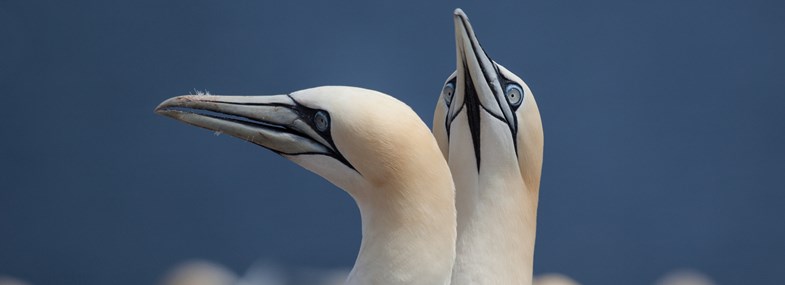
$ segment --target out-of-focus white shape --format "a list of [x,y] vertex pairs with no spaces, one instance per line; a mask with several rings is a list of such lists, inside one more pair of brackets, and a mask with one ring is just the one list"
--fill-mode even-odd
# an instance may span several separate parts
[[238,281],[236,285],[298,285],[302,284],[313,285],[340,285],[345,283],[352,268],[326,269],[287,269],[271,261],[263,260],[257,262],[249,268],[242,278]]
[[6,276],[0,276],[0,285],[29,285],[29,283],[10,277]]
[[552,273],[547,274],[543,274],[535,277],[532,283],[534,285],[580,285],[579,283],[568,277],[564,275],[560,274]]
[[689,269],[685,269],[683,270],[676,270],[669,273],[664,276],[658,280],[655,284],[658,285],[715,285],[716,283],[711,280],[708,276],[697,271]]
[[305,270],[300,271],[299,275],[305,278],[305,280],[302,280],[302,284],[334,285],[341,285],[345,283],[350,273],[351,268],[344,268],[342,269],[318,270],[313,269]]
[[235,274],[221,265],[201,260],[193,260],[182,263],[171,270],[160,284],[165,285],[233,285],[237,282],[237,278]]
[[237,285],[286,285],[287,283],[286,273],[282,268],[275,265],[271,262],[261,261],[252,265],[241,279],[237,283]]

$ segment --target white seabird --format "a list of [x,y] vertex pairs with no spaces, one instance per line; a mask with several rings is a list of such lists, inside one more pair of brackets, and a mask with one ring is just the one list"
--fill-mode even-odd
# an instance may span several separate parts
[[407,105],[387,95],[371,90],[349,87],[320,87],[298,91],[287,95],[263,96],[208,96],[190,95],[175,97],[165,101],[156,108],[156,112],[193,125],[231,135],[266,148],[325,178],[351,195],[359,207],[362,223],[362,243],[354,266],[347,280],[347,284],[449,284],[455,253],[456,223],[454,188],[449,168],[428,128]]
[[543,133],[540,115],[531,91],[524,81],[502,66],[491,60],[481,46],[464,12],[457,8],[454,13],[457,60],[457,69],[446,81],[435,109],[433,131],[444,156],[448,161],[456,186],[456,204],[458,219],[458,232],[455,264],[451,284],[531,284],[538,198],[543,152]]

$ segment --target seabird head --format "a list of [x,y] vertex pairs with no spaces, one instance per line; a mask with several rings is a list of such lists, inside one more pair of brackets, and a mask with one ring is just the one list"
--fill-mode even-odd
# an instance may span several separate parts
[[456,186],[457,230],[458,234],[456,259],[453,269],[452,284],[530,284],[531,278],[543,144],[542,128],[538,108],[530,89],[523,80],[490,58],[481,45],[465,13],[457,8],[454,13],[456,49],[456,70],[445,82],[435,110],[433,131],[444,156],[448,161]]
[[[456,52],[456,70],[445,82],[436,107],[433,127],[435,136],[444,155],[453,166],[454,160],[459,160],[459,164],[472,166],[474,172],[478,173],[486,171],[493,172],[511,168],[524,171],[520,175],[539,186],[539,178],[543,139],[541,122],[539,112],[531,90],[522,79],[491,59],[481,45],[465,13],[460,9],[456,9],[454,13]],[[525,173],[526,169],[532,169],[531,173]],[[510,160],[517,163],[504,163]]]
[[[405,175],[409,168],[420,167],[418,156],[428,148],[429,134],[421,121],[409,106],[385,94],[371,90],[353,87],[323,86],[281,95],[257,96],[184,95],[168,99],[155,108],[157,113],[200,127],[230,135],[269,149],[322,176],[355,196],[363,196],[353,190],[359,186],[371,186],[375,188],[402,180],[395,176]],[[425,141],[425,146],[417,145]]]
[[362,88],[329,86],[303,90],[284,95],[262,96],[231,96],[185,95],[166,100],[155,109],[157,113],[200,127],[234,136],[271,150],[323,177],[348,192],[358,204],[362,219],[363,240],[357,260],[347,283],[352,284],[448,284],[455,255],[456,222],[454,187],[449,168],[428,128],[410,107],[388,95]]

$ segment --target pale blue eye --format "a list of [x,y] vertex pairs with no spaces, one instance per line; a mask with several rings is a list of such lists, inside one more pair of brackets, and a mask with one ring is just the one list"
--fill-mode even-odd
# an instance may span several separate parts
[[328,129],[329,125],[329,118],[325,112],[324,111],[320,111],[315,114],[313,121],[314,119],[314,124],[316,128],[320,131],[324,131]]
[[505,95],[507,100],[510,105],[515,106],[519,106],[522,101],[524,93],[522,89],[519,85],[515,84],[509,84],[505,89]]
[[442,93],[443,94],[441,94],[445,101],[448,106],[451,102],[455,91],[454,84],[453,82],[448,82],[443,88]]

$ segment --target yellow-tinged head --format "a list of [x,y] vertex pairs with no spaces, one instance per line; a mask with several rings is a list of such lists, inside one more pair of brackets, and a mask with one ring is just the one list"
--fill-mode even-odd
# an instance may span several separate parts
[[168,99],[156,108],[156,112],[193,125],[228,134],[261,146],[279,154],[325,178],[349,193],[359,205],[363,226],[363,240],[357,260],[347,282],[351,284],[448,284],[455,255],[456,223],[454,186],[449,168],[428,128],[407,105],[387,95],[372,90],[350,87],[327,86],[303,90],[284,95],[262,96],[230,96],[188,95]]
[[543,136],[540,115],[532,92],[529,87],[522,79],[491,59],[481,46],[464,12],[457,8],[454,14],[456,49],[456,70],[446,81],[438,100],[434,116],[433,131],[445,158],[449,160],[451,165],[464,165],[467,171],[471,167],[475,173],[486,172],[505,172],[513,168],[518,171],[528,186],[534,189],[538,189],[542,158]]
[[338,86],[325,86],[302,90],[283,95],[254,96],[186,95],[169,99],[159,105],[156,112],[196,126],[228,134],[269,149],[320,175],[347,191],[356,198],[365,196],[364,189],[379,188],[392,184],[409,183],[410,174],[437,175],[438,168],[425,164],[428,156],[439,151],[426,126],[409,106],[390,96],[376,91],[361,88]]

